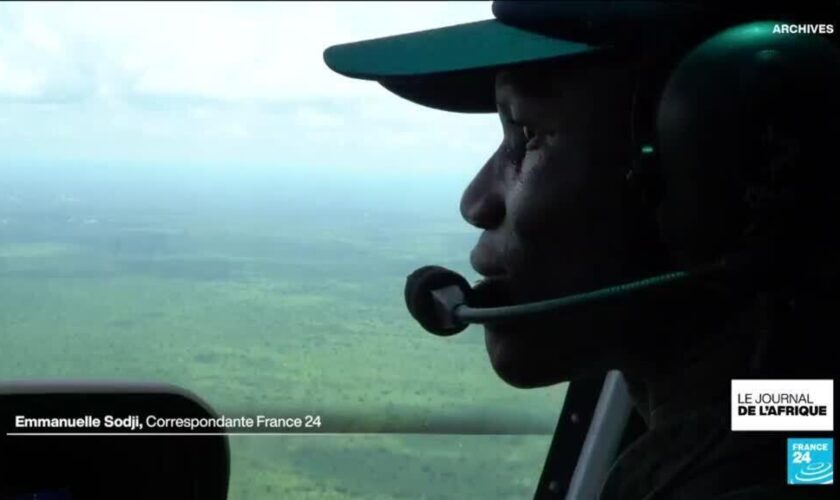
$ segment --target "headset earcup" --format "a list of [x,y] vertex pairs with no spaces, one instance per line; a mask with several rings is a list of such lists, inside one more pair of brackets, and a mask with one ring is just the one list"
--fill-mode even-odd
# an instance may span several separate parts
[[[767,227],[779,225],[764,216],[770,213],[789,210],[774,204],[772,196],[756,197],[773,191],[773,165],[787,153],[782,143],[796,144],[772,132],[775,123],[782,124],[792,139],[808,141],[810,151],[829,151],[832,140],[825,139],[837,132],[838,101],[836,89],[840,87],[840,59],[836,46],[816,35],[782,35],[773,33],[774,22],[756,22],[727,29],[690,50],[676,67],[665,85],[657,117],[658,150],[665,187],[660,213],[663,237],[678,266],[691,266],[755,244],[766,244],[773,238],[765,232]],[[838,170],[813,154],[810,160],[798,158],[796,168],[822,166],[822,172],[810,178],[808,191],[801,191],[794,206],[798,209],[828,195],[827,187],[837,190]],[[749,229],[764,226],[758,235]],[[781,184],[795,186],[789,177]]]

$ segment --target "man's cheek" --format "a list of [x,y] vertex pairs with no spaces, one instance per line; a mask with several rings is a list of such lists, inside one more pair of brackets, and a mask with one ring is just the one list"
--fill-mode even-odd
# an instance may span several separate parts
[[577,210],[586,202],[587,196],[586,178],[581,174],[583,166],[572,158],[562,163],[557,155],[544,155],[542,161],[531,169],[523,171],[516,184],[509,192],[508,205],[510,213],[514,220],[516,230],[526,238],[536,238],[545,237],[547,228],[556,227],[565,220],[586,217]]
[[550,240],[556,236],[555,230],[563,226],[563,220],[574,207],[568,203],[568,199],[561,186],[542,184],[536,179],[528,179],[517,186],[508,199],[508,214],[511,223],[512,229],[519,239],[527,243],[541,243]]
[[[563,257],[562,249],[555,245],[560,240],[549,238],[543,241],[532,239],[525,239],[519,234],[514,233],[506,239],[505,260],[509,279],[507,285],[510,300],[514,303],[521,303],[543,299],[551,292],[561,274],[559,270]],[[547,229],[544,233],[549,234]]]

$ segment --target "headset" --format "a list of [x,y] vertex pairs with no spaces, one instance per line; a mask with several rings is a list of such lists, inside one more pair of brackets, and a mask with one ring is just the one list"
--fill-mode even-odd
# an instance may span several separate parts
[[[698,176],[691,168],[704,168],[703,177],[721,181],[722,206],[710,205],[712,214],[732,213],[731,221],[714,227],[708,233],[710,243],[696,255],[678,261],[678,270],[627,283],[543,301],[495,307],[480,307],[468,282],[455,272],[436,266],[425,266],[411,273],[406,279],[405,300],[409,312],[427,332],[446,337],[463,331],[468,325],[515,320],[587,304],[628,297],[640,291],[669,286],[683,286],[711,279],[732,279],[756,288],[788,280],[793,273],[784,270],[789,253],[767,229],[795,203],[809,204],[813,197],[832,196],[827,191],[792,197],[785,190],[785,186],[797,185],[797,164],[807,160],[797,156],[799,145],[788,143],[777,133],[782,119],[802,122],[802,113],[822,113],[814,132],[822,147],[832,139],[840,141],[840,98],[834,95],[840,87],[840,52],[832,42],[816,34],[774,34],[776,21],[760,21],[727,28],[658,68],[663,74],[639,75],[634,93],[631,130],[637,150],[626,178],[644,204],[665,214],[669,205],[682,204],[680,188],[669,181],[685,175]],[[692,235],[660,221],[666,246],[677,248],[686,246]],[[813,171],[803,176],[816,185]],[[731,110],[733,123],[727,123],[725,114]],[[820,170],[819,175],[831,174],[831,168]],[[801,109],[786,113],[797,106],[816,109]],[[701,220],[705,215],[699,210],[695,216]]]

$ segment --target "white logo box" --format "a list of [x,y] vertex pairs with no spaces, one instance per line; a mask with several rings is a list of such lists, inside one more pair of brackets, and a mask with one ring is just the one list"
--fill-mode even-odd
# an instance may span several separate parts
[[[731,384],[731,431],[834,431],[834,381],[830,379],[826,380],[798,379],[732,379]],[[818,411],[824,411],[825,415],[812,415]]]

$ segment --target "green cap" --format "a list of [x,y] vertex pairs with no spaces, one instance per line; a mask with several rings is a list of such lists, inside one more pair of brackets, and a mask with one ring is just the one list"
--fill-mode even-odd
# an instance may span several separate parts
[[430,75],[524,63],[584,53],[593,49],[589,45],[557,39],[505,25],[494,19],[436,29],[333,46],[324,51],[324,60],[329,67],[340,74],[353,78],[373,80]]
[[324,53],[324,60],[331,69],[347,77],[377,81],[394,93],[419,104],[449,111],[474,112],[495,112],[494,79],[497,71],[511,66],[548,62],[555,64],[562,62],[602,63],[606,57],[636,55],[651,58],[658,54],[679,53],[725,27],[762,18],[797,19],[824,19],[827,5],[840,0],[815,0],[811,2],[788,2],[769,0],[760,3],[708,2],[697,0],[668,1],[602,0],[495,0],[491,6],[495,19],[329,47]]
[[436,29],[333,46],[324,51],[324,60],[331,69],[343,75],[353,78],[377,81],[396,94],[423,105],[451,111],[472,112],[495,112],[495,103],[492,91],[492,76],[501,67],[584,55],[595,50],[591,45],[554,38],[503,24],[496,20],[487,20]]

